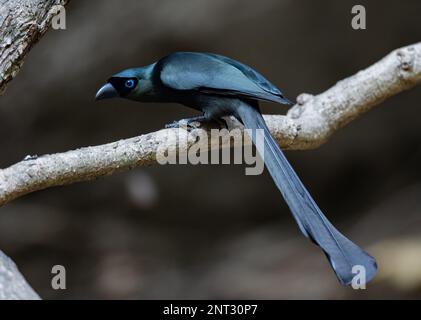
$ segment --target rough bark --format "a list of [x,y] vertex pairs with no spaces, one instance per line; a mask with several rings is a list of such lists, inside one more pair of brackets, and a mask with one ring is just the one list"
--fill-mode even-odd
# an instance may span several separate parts
[[57,5],[65,5],[70,0],[0,0],[0,95],[4,92],[8,83],[15,77],[22,66],[25,57],[29,51],[39,39],[49,28],[51,20],[56,12],[54,7]]
[[[4,93],[7,85],[17,74],[23,64],[24,59],[28,52],[39,39],[49,28],[52,19],[56,12],[56,5],[66,5],[70,0],[0,0],[0,96]],[[39,297],[28,284],[17,268],[13,261],[0,250],[0,300],[28,299],[39,299]]]

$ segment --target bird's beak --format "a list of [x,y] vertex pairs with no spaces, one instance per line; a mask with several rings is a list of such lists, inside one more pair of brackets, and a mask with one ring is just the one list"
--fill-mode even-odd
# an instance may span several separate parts
[[117,91],[110,83],[107,83],[101,87],[96,94],[95,99],[96,101],[100,100],[113,98],[119,96],[118,92]]

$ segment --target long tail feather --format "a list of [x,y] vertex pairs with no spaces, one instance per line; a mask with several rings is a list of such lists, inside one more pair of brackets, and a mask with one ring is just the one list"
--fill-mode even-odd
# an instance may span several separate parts
[[[376,273],[377,269],[376,260],[344,236],[331,224],[321,211],[306,189],[289,163],[268,129],[266,124],[259,110],[245,103],[237,110],[238,116],[241,120],[247,129],[252,129],[254,134],[252,138],[259,153],[263,158],[267,168],[271,175],[276,185],[281,192],[291,211],[298,225],[305,236],[309,238],[323,250],[327,257],[341,284],[347,285],[351,284],[354,277],[353,266],[361,266],[365,267],[366,277],[366,282],[370,281]],[[264,136],[264,145],[256,143],[256,137],[255,132],[257,128],[263,130]]]

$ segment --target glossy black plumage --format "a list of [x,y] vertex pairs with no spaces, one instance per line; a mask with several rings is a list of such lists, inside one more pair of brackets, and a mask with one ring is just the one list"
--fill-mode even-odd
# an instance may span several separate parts
[[[252,68],[229,58],[214,54],[207,53],[179,52],[170,55],[147,67],[127,69],[113,76],[111,81],[96,94],[98,99],[118,95],[134,100],[143,101],[177,102],[201,111],[205,119],[217,119],[232,114],[248,128],[254,130],[261,129],[264,133],[264,145],[255,145],[263,158],[272,178],[284,197],[301,231],[324,251],[341,284],[350,284],[354,276],[352,268],[357,265],[365,266],[367,282],[374,277],[377,267],[374,259],[344,236],[327,220],[294,171],[270,133],[260,112],[258,104],[259,100],[288,104],[289,102],[275,86]],[[138,78],[138,85],[131,90],[115,88],[112,83],[124,84],[126,79]]]
[[204,53],[182,52],[173,54],[165,58],[158,62],[158,67],[160,70],[160,79],[164,86],[183,91],[192,90],[204,93],[238,97],[270,101],[284,104],[288,104],[289,102],[276,87],[261,75],[249,67],[229,58],[214,54]]

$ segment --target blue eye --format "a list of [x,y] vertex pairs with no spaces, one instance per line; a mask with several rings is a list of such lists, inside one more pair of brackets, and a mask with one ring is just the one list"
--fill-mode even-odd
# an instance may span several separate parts
[[125,82],[125,87],[129,88],[130,89],[134,87],[135,83],[136,82],[132,79],[130,79]]

